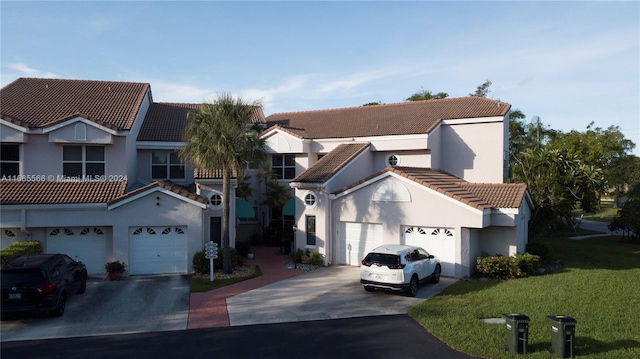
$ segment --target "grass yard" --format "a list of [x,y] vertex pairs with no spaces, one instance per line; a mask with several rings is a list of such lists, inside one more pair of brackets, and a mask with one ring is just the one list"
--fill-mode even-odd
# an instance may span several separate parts
[[209,276],[192,276],[190,280],[190,289],[192,293],[199,292],[204,292],[219,288],[236,283],[261,276],[262,272],[259,266],[256,266],[254,272],[246,275],[233,276],[229,278],[215,278],[212,283]]
[[574,210],[573,213],[577,218],[581,218],[591,220],[605,222],[610,223],[616,215],[619,209],[614,206],[613,202],[607,202],[603,201],[599,210],[595,213],[584,213],[579,209]]
[[575,235],[573,231],[552,238],[538,239],[550,248],[553,257],[562,260],[564,268],[555,274],[508,281],[481,280],[461,281],[453,284],[439,295],[411,309],[409,314],[436,336],[452,347],[470,355],[488,358],[513,358],[512,354],[503,350],[506,343],[506,332],[504,324],[488,324],[481,322],[481,318],[501,318],[503,313],[521,313],[530,316],[528,350],[528,358],[550,358],[557,357],[548,352],[551,342],[550,328],[546,315],[566,315],[575,318],[577,322],[575,334],[575,356],[582,358],[640,358],[640,245],[617,243],[618,237],[602,237],[577,241],[566,239],[567,235]]

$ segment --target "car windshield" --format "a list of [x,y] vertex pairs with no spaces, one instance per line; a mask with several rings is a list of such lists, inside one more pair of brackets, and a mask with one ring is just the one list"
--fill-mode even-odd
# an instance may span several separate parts
[[398,265],[398,256],[394,254],[371,253],[369,253],[364,260],[367,264],[376,264],[388,266],[391,265]]

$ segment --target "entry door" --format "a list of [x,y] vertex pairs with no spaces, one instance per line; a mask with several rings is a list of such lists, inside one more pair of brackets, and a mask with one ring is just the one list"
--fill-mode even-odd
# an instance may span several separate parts
[[222,218],[220,217],[210,217],[210,232],[209,230],[210,237],[210,241],[216,242],[221,249],[222,246]]

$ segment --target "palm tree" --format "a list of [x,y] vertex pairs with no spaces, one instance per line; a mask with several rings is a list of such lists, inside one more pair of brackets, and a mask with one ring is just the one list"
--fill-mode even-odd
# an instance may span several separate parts
[[185,130],[185,138],[186,144],[179,152],[180,157],[194,166],[209,171],[222,170],[223,180],[223,213],[222,217],[223,233],[223,273],[232,273],[229,232],[230,224],[230,196],[231,180],[234,170],[240,177],[249,161],[262,162],[266,156],[264,150],[264,140],[258,137],[259,129],[256,125],[252,124],[252,113],[260,106],[260,102],[246,103],[242,98],[234,98],[229,94],[221,94],[213,102],[201,104],[198,110],[189,114],[190,121]]

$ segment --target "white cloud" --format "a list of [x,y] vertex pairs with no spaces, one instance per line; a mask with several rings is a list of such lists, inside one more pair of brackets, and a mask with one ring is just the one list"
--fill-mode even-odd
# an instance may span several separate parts
[[58,74],[51,72],[42,71],[31,67],[26,64],[22,63],[7,63],[7,67],[17,73],[16,77],[21,77],[25,76],[28,77],[51,78],[58,78],[59,76]]

